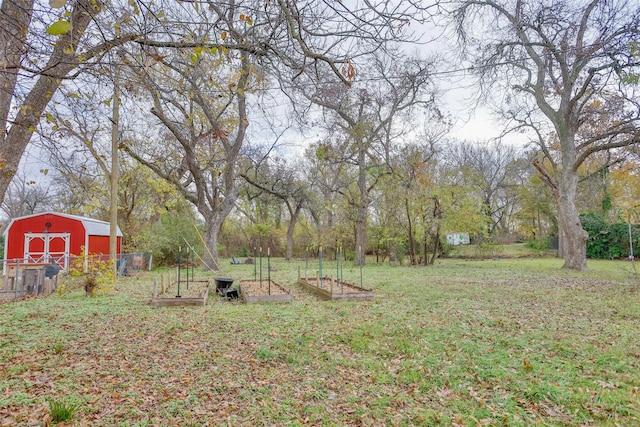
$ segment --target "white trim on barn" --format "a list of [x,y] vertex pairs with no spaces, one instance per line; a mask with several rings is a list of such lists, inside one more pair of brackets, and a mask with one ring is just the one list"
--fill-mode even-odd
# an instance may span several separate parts
[[[67,270],[68,266],[70,251],[70,233],[25,233],[24,254],[24,259],[29,263],[50,263],[52,259],[54,260],[57,265],[62,266],[64,270]],[[50,242],[57,239],[62,239],[64,243],[64,252],[54,252],[50,251]],[[33,240],[42,240],[43,251],[41,252],[32,251],[30,246]]]

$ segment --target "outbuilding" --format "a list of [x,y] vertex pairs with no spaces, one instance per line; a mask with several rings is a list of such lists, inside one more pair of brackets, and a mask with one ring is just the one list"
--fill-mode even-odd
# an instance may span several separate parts
[[[31,264],[42,265],[54,262],[64,270],[68,269],[71,258],[80,257],[84,259],[85,265],[90,255],[103,255],[107,260],[110,252],[110,223],[85,217],[55,212],[46,212],[12,219],[4,231],[5,240],[3,273],[7,274],[8,264]],[[121,254],[122,233],[118,227],[117,232],[117,254]]]

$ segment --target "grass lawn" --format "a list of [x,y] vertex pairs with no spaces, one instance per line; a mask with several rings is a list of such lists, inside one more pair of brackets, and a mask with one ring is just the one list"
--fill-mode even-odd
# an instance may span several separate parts
[[[370,264],[363,269],[363,286],[376,291],[374,302],[321,302],[295,285],[299,266],[304,270],[305,263],[271,259],[271,279],[291,290],[296,299],[291,303],[245,305],[212,295],[205,307],[154,308],[150,304],[154,273],[120,279],[112,295],[87,298],[79,293],[0,304],[0,425],[44,425],[51,420],[50,406],[71,406],[71,420],[58,425],[98,426],[241,425],[483,426],[490,425],[525,426],[640,426],[640,286],[629,262],[591,261],[587,273],[560,270],[561,260],[545,258],[476,261],[455,259],[440,261],[432,267],[398,267]],[[252,279],[254,266],[225,264],[217,275],[237,279]],[[360,283],[360,269],[345,265],[342,276],[348,281]],[[336,265],[326,262],[323,274],[333,274]]]

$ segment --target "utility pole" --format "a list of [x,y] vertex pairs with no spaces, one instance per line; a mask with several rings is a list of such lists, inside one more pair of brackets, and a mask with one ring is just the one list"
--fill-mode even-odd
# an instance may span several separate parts
[[110,231],[110,260],[112,263],[114,282],[117,277],[117,224],[118,216],[117,212],[118,206],[118,182],[119,178],[118,157],[119,135],[119,113],[120,102],[119,79],[119,72],[118,65],[114,63],[112,66],[115,67],[114,74],[114,84],[112,112],[111,170]]

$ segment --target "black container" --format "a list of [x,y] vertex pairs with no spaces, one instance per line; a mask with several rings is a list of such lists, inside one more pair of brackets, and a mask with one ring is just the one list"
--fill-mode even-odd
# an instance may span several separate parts
[[221,290],[222,294],[222,296],[226,297],[228,299],[236,299],[239,297],[237,289],[233,289],[227,288]]
[[223,294],[222,290],[225,289],[230,288],[232,285],[234,280],[230,278],[215,278],[216,290],[217,292]]

